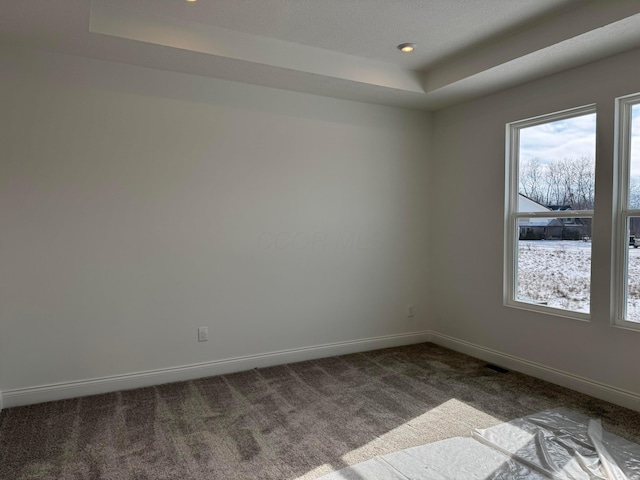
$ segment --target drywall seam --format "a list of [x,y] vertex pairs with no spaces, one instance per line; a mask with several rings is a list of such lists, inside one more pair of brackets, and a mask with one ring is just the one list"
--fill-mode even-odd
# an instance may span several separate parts
[[608,385],[517,357],[449,336],[432,331],[429,335],[430,341],[436,344],[512,370],[520,372],[609,402],[640,412],[640,395],[636,393]]
[[383,336],[286,350],[225,359],[202,363],[141,372],[24,388],[7,390],[3,393],[6,408],[18,406],[137,388],[241,371],[332,356],[385,348],[429,342],[429,331],[419,331],[409,333]]

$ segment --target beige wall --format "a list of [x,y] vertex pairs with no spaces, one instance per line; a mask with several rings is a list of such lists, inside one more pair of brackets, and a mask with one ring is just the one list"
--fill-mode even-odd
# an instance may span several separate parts
[[[0,179],[0,389],[7,391],[322,345],[426,330],[427,254],[427,165],[430,146],[430,114],[364,104],[149,69],[56,55],[7,51],[0,57],[2,117]],[[208,325],[210,341],[197,343],[196,327]],[[417,315],[408,319],[405,306],[415,304]]]
[[[438,179],[432,183],[430,204],[442,206],[431,213],[432,233],[429,244],[431,265],[432,327],[434,331],[477,346],[510,355],[598,383],[640,394],[640,377],[638,373],[638,353],[640,349],[640,333],[610,326],[611,219],[614,138],[613,131],[615,97],[640,91],[640,51],[636,50],[438,112],[434,117],[434,146],[431,179]],[[596,188],[597,204],[594,221],[592,279],[592,321],[585,322],[510,308],[503,306],[503,234],[505,147],[505,123],[592,103],[597,103],[598,115],[597,145],[598,155]]]

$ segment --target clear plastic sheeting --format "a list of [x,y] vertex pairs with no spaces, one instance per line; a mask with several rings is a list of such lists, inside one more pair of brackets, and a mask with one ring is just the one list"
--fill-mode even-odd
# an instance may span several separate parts
[[453,479],[476,480],[517,480],[521,479],[536,480],[542,480],[546,478],[525,465],[513,460],[495,449],[486,446],[468,437],[458,437],[434,443],[411,448],[380,457],[410,480],[449,480]]
[[473,438],[459,437],[407,449],[375,458],[324,476],[320,480],[541,480],[545,479],[568,480],[594,479],[613,480],[640,480],[640,446],[603,430],[600,422],[565,408],[559,408],[524,417],[483,430],[475,430]]
[[451,439],[411,448],[376,458],[322,477],[321,480],[450,480],[454,479],[467,480],[543,480],[547,478],[524,465],[511,459],[506,455],[471,438],[456,437]]
[[319,480],[407,480],[406,476],[399,472],[389,465],[379,457],[375,458],[341,470],[324,476]]
[[588,432],[590,438],[593,442],[601,462],[603,471],[605,472],[607,477],[613,480],[626,480],[626,475],[621,470],[603,443],[603,430],[600,420],[592,420],[589,421]]
[[486,429],[474,431],[474,438],[522,463],[552,479],[563,480],[589,480],[593,479],[616,480],[640,480],[640,446],[603,430],[599,421],[594,421],[583,415],[565,408],[560,408],[535,414]]

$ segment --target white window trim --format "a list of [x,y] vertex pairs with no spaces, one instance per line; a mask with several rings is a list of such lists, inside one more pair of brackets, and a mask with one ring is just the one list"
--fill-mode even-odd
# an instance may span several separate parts
[[630,163],[631,129],[631,110],[634,105],[640,104],[640,94],[634,94],[616,99],[615,129],[616,134],[615,145],[615,166],[617,170],[614,201],[614,214],[615,222],[614,235],[612,241],[612,264],[614,269],[612,273],[612,290],[611,294],[614,306],[611,324],[617,327],[634,330],[640,330],[640,322],[633,322],[624,319],[626,312],[628,287],[627,268],[629,256],[628,223],[628,218],[640,216],[640,209],[629,209]]
[[[520,130],[524,128],[592,113],[596,113],[596,104],[592,104],[509,123],[506,126],[506,155],[504,237],[504,260],[503,287],[504,305],[510,307],[589,322],[592,314],[545,306],[516,300],[517,284],[516,268],[517,264],[517,253],[516,244],[518,236],[518,220],[525,217],[529,218],[538,216],[547,218],[549,214],[545,212],[535,213],[521,213],[517,212],[518,204],[518,194]],[[593,223],[593,210],[579,211],[570,211],[554,212],[554,217],[561,218],[591,218]]]

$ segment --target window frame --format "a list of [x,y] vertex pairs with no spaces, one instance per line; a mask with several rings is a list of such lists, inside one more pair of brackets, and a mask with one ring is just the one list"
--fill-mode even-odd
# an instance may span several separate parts
[[640,103],[640,93],[637,93],[616,98],[615,111],[615,146],[614,163],[617,173],[614,177],[615,181],[614,192],[614,219],[615,225],[612,243],[612,263],[613,267],[612,280],[612,295],[614,307],[611,322],[613,326],[640,331],[640,322],[626,320],[628,285],[628,267],[629,253],[628,222],[631,217],[640,217],[640,208],[633,209],[629,208],[631,150],[632,108]]
[[[516,300],[517,288],[517,261],[518,251],[516,247],[519,236],[519,218],[549,218],[549,212],[518,212],[519,177],[520,129],[594,113],[597,115],[596,103],[586,105],[512,122],[506,124],[505,183],[504,238],[503,302],[505,306],[589,322],[591,320],[593,272],[591,268],[590,289],[590,300],[589,313],[568,310]],[[594,210],[572,210],[570,211],[554,211],[553,218],[590,218],[592,223],[592,230],[594,223]]]

